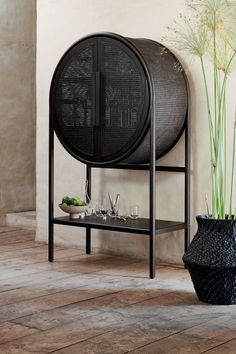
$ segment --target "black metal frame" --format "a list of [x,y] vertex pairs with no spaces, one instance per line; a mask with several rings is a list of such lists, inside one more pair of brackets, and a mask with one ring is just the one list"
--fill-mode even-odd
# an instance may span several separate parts
[[[49,132],[49,207],[48,230],[48,260],[53,263],[54,257],[54,224],[82,227],[86,227],[86,253],[91,254],[91,229],[99,229],[140,234],[144,234],[149,236],[149,275],[151,279],[155,278],[156,268],[156,235],[183,229],[184,231],[184,250],[186,253],[190,240],[190,125],[189,112],[188,110],[184,127],[185,137],[185,167],[171,166],[156,166],[155,125],[156,123],[154,117],[151,117],[150,124],[150,164],[119,164],[106,166],[86,165],[86,178],[88,181],[88,194],[91,198],[91,168],[131,169],[129,170],[145,170],[149,171],[149,219],[137,219],[140,221],[127,221],[125,224],[123,221],[111,219],[105,222],[100,218],[88,217],[84,219],[75,220],[71,220],[67,217],[54,218],[54,129],[50,119]],[[156,220],[156,171],[160,171],[172,173],[184,173],[185,176],[184,222]],[[154,96],[151,104],[154,106]],[[151,113],[154,115],[154,107]]]
[[[185,162],[184,167],[172,166],[156,166],[156,136],[155,99],[152,80],[147,67],[144,61],[142,61],[149,84],[150,92],[150,119],[149,123],[150,131],[150,164],[127,164],[122,163],[112,164],[104,164],[90,165],[83,161],[86,165],[86,178],[88,181],[88,194],[91,198],[91,168],[131,169],[129,170],[144,170],[149,171],[149,219],[144,219],[132,220],[128,219],[126,223],[120,220],[108,219],[105,223],[101,218],[91,217],[87,217],[83,219],[71,220],[67,217],[54,218],[54,131],[53,112],[50,111],[49,136],[49,199],[48,222],[48,260],[53,263],[54,257],[54,224],[75,226],[86,228],[86,253],[91,254],[91,229],[98,229],[140,234],[149,235],[149,272],[150,278],[155,278],[156,268],[156,236],[161,234],[178,230],[184,230],[184,250],[186,253],[190,240],[190,94],[187,77],[185,76],[188,94],[188,107],[183,131],[185,132]],[[184,202],[184,222],[156,220],[156,171],[160,171],[172,173],[184,173],[185,177],[185,186],[184,191],[185,195]],[[50,90],[50,106],[51,102],[52,93]],[[112,34],[114,36],[121,40],[119,36]],[[137,50],[132,45],[133,51]],[[77,157],[69,151],[76,159]]]

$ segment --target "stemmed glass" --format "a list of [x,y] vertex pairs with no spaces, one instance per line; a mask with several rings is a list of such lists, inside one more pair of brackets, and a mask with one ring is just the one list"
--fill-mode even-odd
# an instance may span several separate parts
[[103,197],[99,206],[99,210],[104,220],[106,220],[109,208],[108,199],[105,197]]

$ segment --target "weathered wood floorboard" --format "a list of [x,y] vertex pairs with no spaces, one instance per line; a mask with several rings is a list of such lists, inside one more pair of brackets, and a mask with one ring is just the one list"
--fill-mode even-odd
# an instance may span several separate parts
[[56,247],[54,264],[47,261],[47,245],[34,243],[34,232],[27,230],[5,227],[0,229],[0,354],[45,354],[49,353],[66,354],[90,354],[94,353],[107,354],[125,353],[162,354],[198,354],[206,352],[210,354],[235,354],[236,338],[236,306],[211,306],[198,302],[187,272],[179,267],[159,266],[157,279],[153,280],[148,279],[148,271],[146,262],[99,254],[86,255],[83,250]]

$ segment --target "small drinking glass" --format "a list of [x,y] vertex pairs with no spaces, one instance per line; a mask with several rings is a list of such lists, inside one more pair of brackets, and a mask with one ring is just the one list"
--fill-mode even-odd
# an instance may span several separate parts
[[134,205],[130,207],[130,218],[133,219],[138,219],[139,217],[139,207],[138,205]]
[[97,200],[94,204],[93,209],[93,211],[97,217],[102,217],[102,215],[100,209],[100,204],[102,204],[98,201]]
[[106,197],[104,197],[101,202],[99,206],[100,213],[102,216],[104,220],[106,220],[109,209],[109,206],[108,201]]

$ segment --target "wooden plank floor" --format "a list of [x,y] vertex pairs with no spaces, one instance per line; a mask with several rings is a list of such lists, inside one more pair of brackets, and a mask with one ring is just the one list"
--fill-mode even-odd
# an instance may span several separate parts
[[56,247],[56,260],[53,264],[47,263],[47,246],[34,242],[34,235],[32,231],[6,227],[1,227],[0,232],[0,354],[25,354],[34,353],[83,354],[87,353],[114,354],[122,353],[165,354],[207,353],[212,354],[236,353],[236,306],[213,306],[201,303],[196,298],[187,271],[179,267],[159,266],[158,277],[154,280],[147,279],[148,269],[147,264],[133,259],[128,259],[98,254],[87,256],[80,250]]

